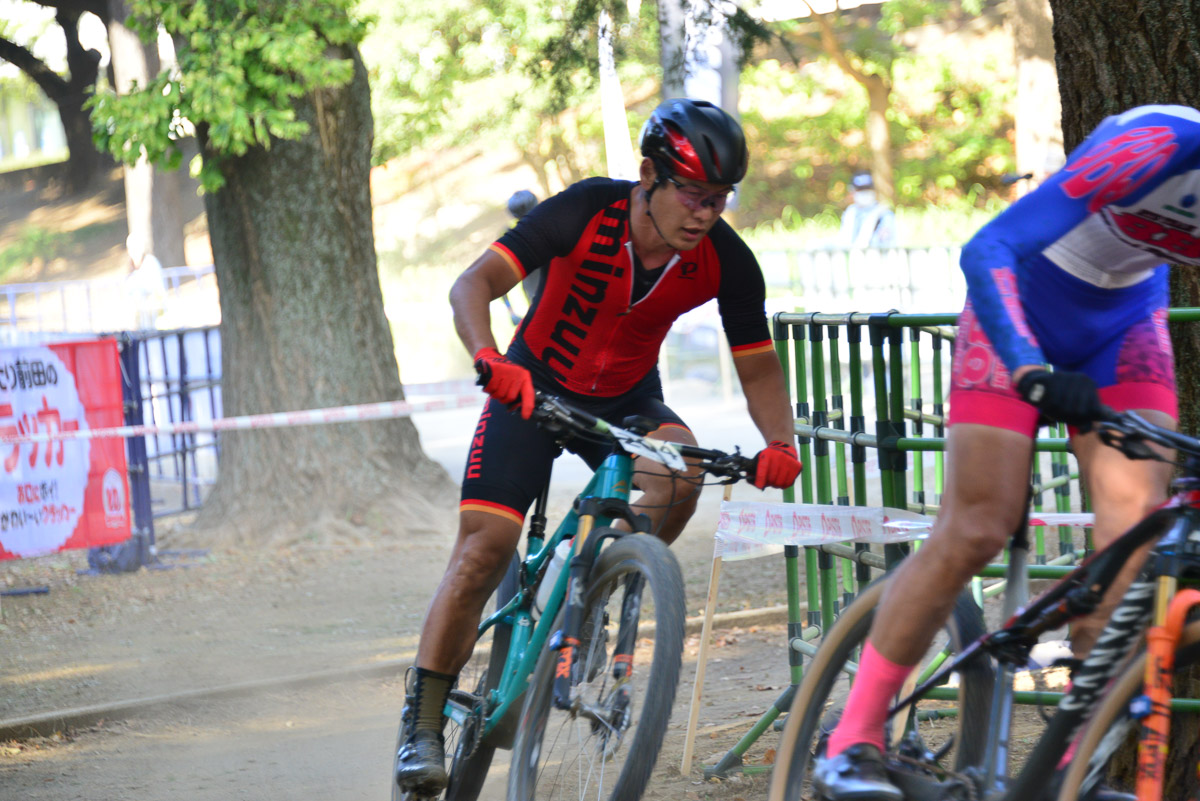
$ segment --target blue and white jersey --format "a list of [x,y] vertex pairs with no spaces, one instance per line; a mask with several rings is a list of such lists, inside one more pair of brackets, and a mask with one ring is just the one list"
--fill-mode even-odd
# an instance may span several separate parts
[[1185,106],[1142,106],[1104,120],[1071,155],[1064,168],[982,228],[964,248],[961,259],[971,301],[984,331],[1010,372],[1023,365],[1044,363],[1046,359],[1026,320],[1025,311],[1033,306],[1052,312],[1056,298],[1031,296],[1020,290],[1028,270],[1059,268],[1102,291],[1144,285],[1147,291],[1163,291],[1167,262],[1200,266],[1200,111]]

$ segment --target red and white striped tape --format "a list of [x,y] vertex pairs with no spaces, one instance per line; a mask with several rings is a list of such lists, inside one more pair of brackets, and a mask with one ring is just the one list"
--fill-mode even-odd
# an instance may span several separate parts
[[482,405],[485,397],[481,392],[421,401],[399,401],[223,418],[203,422],[199,421],[116,427],[106,429],[42,432],[19,435],[0,435],[0,443],[28,443],[75,439],[89,439],[197,433],[230,430],[302,426],[406,417],[416,413],[463,408],[473,405]]

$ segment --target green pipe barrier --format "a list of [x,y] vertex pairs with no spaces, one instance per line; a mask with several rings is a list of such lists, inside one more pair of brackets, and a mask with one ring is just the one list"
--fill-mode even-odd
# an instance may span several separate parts
[[[945,477],[946,381],[952,359],[943,346],[955,343],[957,314],[848,313],[838,314],[794,312],[774,315],[775,347],[790,388],[795,390],[795,431],[805,467],[798,487],[784,492],[785,500],[794,502],[798,493],[803,502],[868,504],[867,449],[875,449],[878,458],[882,506],[938,511]],[[884,560],[858,543],[805,549],[805,574],[809,626],[803,630],[811,634],[830,624],[837,609],[838,567],[842,568],[841,589],[850,590],[849,564],[853,563],[858,587],[863,587],[879,564],[893,564],[899,549],[887,546]],[[1078,485],[1079,477],[1069,469],[1069,447],[1064,426],[1060,426],[1035,441],[1036,452],[1049,454],[1050,476],[1041,472],[1045,463],[1039,457],[1031,474],[1035,511],[1047,508],[1046,492],[1054,493],[1053,508],[1066,513],[1074,506],[1072,484]],[[1055,578],[1069,572],[1075,559],[1071,527],[1059,526],[1059,556],[1049,560],[1042,527],[1035,527],[1033,561],[1028,574],[1035,578]],[[1167,318],[1173,321],[1200,321],[1200,308],[1170,309]],[[874,392],[875,422],[867,422],[864,406],[868,370]],[[1003,581],[993,581],[985,591],[979,577],[975,581],[980,600],[1003,591]],[[1003,576],[1004,565],[989,565],[982,576]],[[927,452],[933,453],[932,487],[926,483]],[[792,637],[793,648],[804,653],[809,645],[802,637]],[[843,362],[840,329],[845,327],[847,359]],[[862,331],[869,331],[869,355],[863,353]],[[1033,703],[1055,696],[1030,694],[1022,696]],[[843,395],[843,368],[848,379],[849,399]],[[1079,506],[1088,508],[1086,494],[1080,489]],[[910,329],[908,348],[904,347],[904,329]],[[912,483],[912,504],[905,484]],[[799,577],[789,574],[789,584]]]
[[[1075,568],[1074,566],[1040,565],[1030,564],[1026,567],[1028,575],[1031,579],[1056,579],[1070,574]],[[999,578],[1005,576],[1007,568],[1005,564],[989,564],[979,571],[978,575],[985,578]]]

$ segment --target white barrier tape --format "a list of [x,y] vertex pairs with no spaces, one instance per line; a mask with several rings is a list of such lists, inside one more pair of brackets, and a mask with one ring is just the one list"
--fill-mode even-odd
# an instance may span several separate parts
[[[893,543],[909,541],[928,537],[934,517],[900,509],[830,505],[747,502],[722,502],[715,540],[715,555],[727,561],[752,558],[780,552],[785,545],[801,546],[848,542]],[[1094,515],[1075,513],[1037,513],[1030,521],[1030,525],[1057,525],[1090,526]]]
[[89,439],[212,432],[227,430],[252,429],[315,425],[406,417],[416,413],[463,408],[473,405],[482,405],[486,397],[481,392],[425,401],[399,401],[277,413],[270,413],[212,420],[118,427],[103,429],[43,432],[20,435],[0,435],[0,443],[35,443],[74,439]]
[[403,384],[404,394],[409,398],[417,396],[442,395],[452,395],[467,394],[473,391],[476,387],[475,379],[460,379],[439,382]]

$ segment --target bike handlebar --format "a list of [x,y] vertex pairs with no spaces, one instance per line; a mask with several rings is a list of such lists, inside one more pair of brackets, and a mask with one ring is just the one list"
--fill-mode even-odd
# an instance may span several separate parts
[[707,473],[727,479],[729,484],[740,480],[753,480],[756,458],[746,456],[736,451],[732,454],[717,450],[679,443],[667,443],[611,424],[552,395],[540,391],[535,393],[535,404],[532,417],[537,424],[550,430],[568,429],[581,434],[598,435],[618,445],[628,452],[644,455],[656,461],[664,461],[672,451],[679,455],[696,461],[695,466]]
[[1107,409],[1104,417],[1096,422],[1094,427],[1103,443],[1119,450],[1130,459],[1164,459],[1148,447],[1146,443],[1152,443],[1184,453],[1190,456],[1200,458],[1200,440],[1185,434],[1153,424],[1131,411],[1119,412]]

